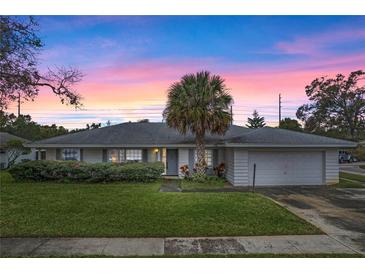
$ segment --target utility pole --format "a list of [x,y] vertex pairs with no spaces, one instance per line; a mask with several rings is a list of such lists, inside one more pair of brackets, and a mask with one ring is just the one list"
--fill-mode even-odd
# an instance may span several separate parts
[[21,101],[20,92],[18,92],[18,117],[20,117],[20,109]]
[[279,92],[279,126],[280,128],[281,116],[281,106],[282,108],[281,103],[281,95]]

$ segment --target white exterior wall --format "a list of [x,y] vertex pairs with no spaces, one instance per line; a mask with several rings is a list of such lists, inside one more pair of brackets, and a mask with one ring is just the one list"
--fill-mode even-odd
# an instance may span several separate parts
[[182,176],[180,169],[181,166],[185,165],[189,165],[189,149],[179,149],[178,152],[178,168],[179,176]]
[[338,154],[338,150],[332,149],[334,150],[326,150],[324,154],[325,170],[324,169],[325,184],[329,185],[338,183],[339,181],[339,171]]
[[2,165],[4,169],[5,168],[7,167],[7,153],[5,150],[4,153],[0,153],[0,161],[1,167]]
[[91,163],[101,163],[103,160],[103,153],[102,149],[96,148],[84,148],[83,151],[83,161]]
[[248,151],[244,149],[238,148],[234,150],[234,186],[248,186],[249,184],[249,172],[248,165],[249,167],[248,160]]
[[225,149],[225,161],[226,175],[226,179],[232,184],[234,184],[234,155],[233,150],[232,148],[229,148]]
[[244,149],[238,148],[229,148],[225,150],[226,175],[226,177],[229,182],[235,186],[246,186],[249,184],[248,161],[248,151]]
[[46,160],[56,160],[56,149],[54,148],[47,148],[46,151]]

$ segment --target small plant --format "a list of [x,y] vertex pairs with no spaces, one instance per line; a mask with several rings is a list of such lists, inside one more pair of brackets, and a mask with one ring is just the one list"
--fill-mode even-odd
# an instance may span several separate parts
[[190,171],[188,165],[184,165],[180,167],[181,174],[185,177],[183,178],[187,178],[190,177]]
[[225,173],[225,164],[223,163],[221,163],[213,169],[216,176],[220,177],[220,178],[224,177]]

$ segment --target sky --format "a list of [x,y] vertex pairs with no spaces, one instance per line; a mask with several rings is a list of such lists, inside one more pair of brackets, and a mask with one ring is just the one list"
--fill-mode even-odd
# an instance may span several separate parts
[[[278,122],[278,94],[282,95],[282,117],[295,118],[295,112],[300,105],[308,102],[305,92],[305,86],[310,84],[315,78],[325,76],[332,77],[339,73],[347,75],[349,72],[365,68],[365,16],[103,16],[35,16],[39,23],[39,34],[45,45],[39,56],[41,70],[58,66],[73,66],[81,70],[85,76],[76,87],[83,98],[83,108],[79,110],[61,104],[58,99],[50,90],[42,89],[36,101],[22,103],[22,113],[31,115],[34,120],[42,124],[56,124],[71,128],[85,127],[86,123],[96,122],[104,125],[109,120],[113,124],[147,118],[153,121],[162,121],[162,112],[165,106],[168,87],[187,73],[193,73],[203,70],[222,76],[233,97],[234,124],[244,125],[255,108],[264,117],[268,125],[276,126]],[[16,112],[15,104],[9,110]]]

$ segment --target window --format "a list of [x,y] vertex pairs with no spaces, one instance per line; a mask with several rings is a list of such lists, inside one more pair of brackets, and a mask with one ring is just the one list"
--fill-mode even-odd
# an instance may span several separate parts
[[46,150],[36,150],[36,160],[46,160]]
[[109,152],[108,161],[114,163],[118,163],[120,162],[119,155],[119,150],[115,149],[110,150],[107,152]]
[[79,160],[79,151],[80,150],[71,148],[69,149],[64,149],[63,152],[63,159],[66,160]]
[[126,157],[126,161],[136,161],[141,162],[142,160],[142,150],[138,149],[127,149],[125,155]]
[[[213,165],[213,150],[209,149],[206,149],[205,152],[205,161],[207,165],[207,167],[212,167]],[[197,152],[195,149],[195,153],[194,160],[196,164],[197,161]]]

